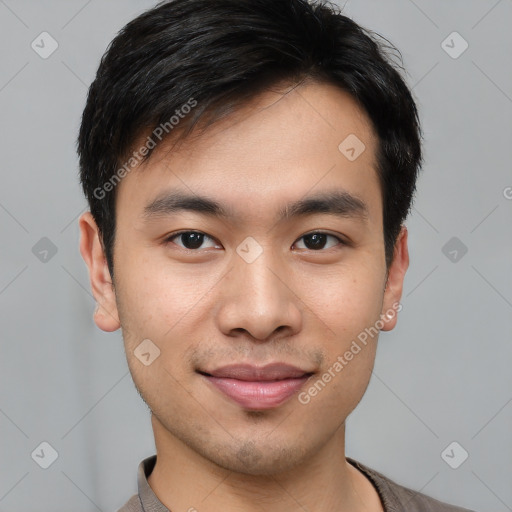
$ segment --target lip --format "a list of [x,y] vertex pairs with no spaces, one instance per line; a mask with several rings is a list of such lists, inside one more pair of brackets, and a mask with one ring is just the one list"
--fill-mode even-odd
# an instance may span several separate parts
[[313,373],[285,363],[273,363],[262,367],[246,364],[230,365],[215,369],[208,372],[198,371],[202,376],[212,385],[226,396],[246,409],[257,410],[263,410],[277,407],[285,402],[301,388]]

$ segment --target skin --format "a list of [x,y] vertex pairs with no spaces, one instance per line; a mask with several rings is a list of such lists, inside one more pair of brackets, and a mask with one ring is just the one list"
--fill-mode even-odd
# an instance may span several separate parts
[[[365,394],[374,364],[378,335],[373,338],[308,404],[302,404],[295,395],[279,406],[265,411],[246,410],[209,385],[196,369],[210,369],[234,362],[260,365],[281,360],[316,373],[301,390],[307,389],[345,352],[358,335],[381,319],[383,331],[394,329],[398,315],[384,317],[401,298],[404,277],[409,263],[406,227],[400,232],[388,274],[385,263],[381,193],[375,167],[376,136],[367,117],[349,95],[334,86],[312,82],[284,92],[267,91],[199,136],[173,148],[162,142],[148,162],[125,177],[117,188],[116,235],[114,254],[115,283],[113,288],[96,225],[89,212],[80,217],[81,253],[89,269],[91,286],[98,305],[93,319],[104,332],[122,328],[128,364],[137,389],[150,408],[158,460],[148,482],[160,500],[170,510],[226,511],[231,510],[279,512],[295,510],[336,511],[382,511],[382,505],[374,486],[345,459],[345,420]],[[276,222],[279,208],[310,193],[343,189],[363,200],[369,208],[367,221],[321,213]],[[175,190],[208,196],[234,211],[233,220],[213,218],[194,212],[181,212],[144,219],[144,208],[164,191]],[[367,149],[352,163],[337,148],[349,134],[355,134]],[[143,339],[150,339],[160,350],[160,356],[146,367],[133,353]],[[264,250],[256,260],[248,264],[235,250],[250,235]],[[188,240],[178,236],[165,243],[165,239],[181,229],[208,234],[199,249],[185,249]],[[303,237],[313,231],[329,232],[323,248],[311,249]]]

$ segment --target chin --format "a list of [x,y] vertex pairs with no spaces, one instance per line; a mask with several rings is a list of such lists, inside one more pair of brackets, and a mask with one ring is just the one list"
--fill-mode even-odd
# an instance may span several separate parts
[[208,454],[202,454],[219,466],[230,471],[242,474],[258,476],[269,476],[288,471],[301,464],[305,455],[305,453],[302,447],[288,447],[269,445],[261,445],[251,440],[220,448],[214,455]]

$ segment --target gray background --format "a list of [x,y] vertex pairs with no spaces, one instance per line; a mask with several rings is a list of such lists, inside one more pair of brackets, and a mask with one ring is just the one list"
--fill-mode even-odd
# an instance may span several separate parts
[[[397,329],[381,334],[374,374],[364,399],[348,420],[347,454],[380,471],[396,481],[437,498],[483,512],[512,510],[512,346],[511,342],[512,312],[512,118],[512,0],[446,1],[395,0],[391,2],[356,0],[345,3],[345,12],[364,25],[384,35],[400,48],[423,119],[426,158],[413,213],[408,221],[411,263],[405,282],[403,307]],[[153,1],[115,0],[0,0],[0,108],[2,112],[0,214],[0,305],[1,333],[0,384],[0,511],[113,511],[136,491],[136,470],[140,459],[155,453],[148,412],[131,382],[119,332],[106,335],[92,324],[93,303],[85,265],[79,255],[77,218],[86,206],[78,185],[75,140],[87,89],[107,44],[127,21],[153,5]],[[42,59],[30,45],[45,30],[60,44],[50,58]],[[42,469],[30,455],[45,440],[59,453],[49,469]],[[467,461],[453,470],[441,456],[453,440],[469,453]],[[457,59],[452,56],[463,48],[461,39],[445,38],[456,30],[470,46]],[[461,459],[461,447],[450,453],[452,463]]]

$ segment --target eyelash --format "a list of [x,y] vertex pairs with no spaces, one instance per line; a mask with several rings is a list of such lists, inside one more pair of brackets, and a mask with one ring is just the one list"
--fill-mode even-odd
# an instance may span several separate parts
[[[205,233],[200,231],[190,230],[184,230],[173,233],[164,239],[164,244],[166,245],[172,243],[172,240],[180,236],[180,235],[190,233],[203,235],[211,240],[215,241],[216,240]],[[339,243],[339,245],[346,246],[350,244],[338,236],[327,232],[319,231],[313,231],[303,235],[297,240],[301,240],[304,237],[317,234],[322,235],[326,235],[335,238]],[[321,249],[317,250],[309,249],[303,249],[313,252],[325,252],[336,247],[338,247],[334,246],[327,249]],[[179,246],[183,250],[190,252],[198,252],[202,249],[189,249]]]

